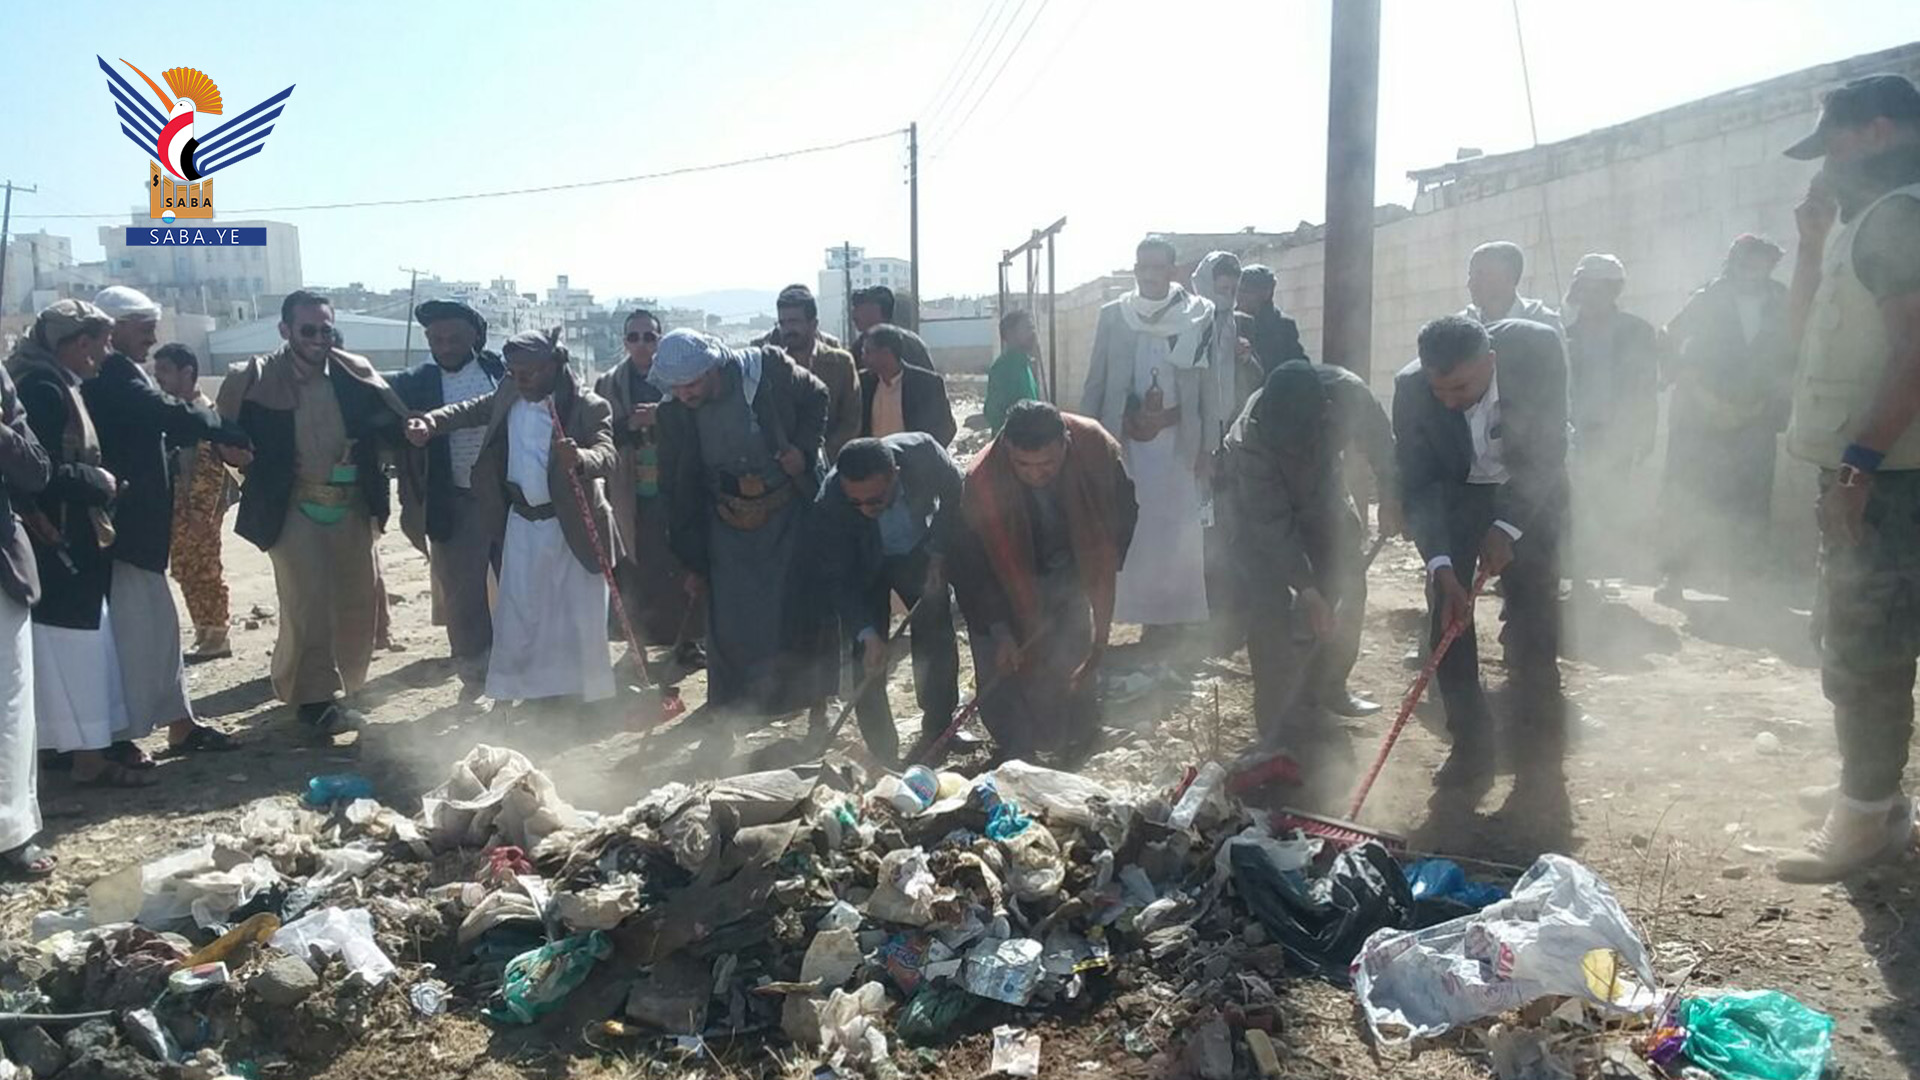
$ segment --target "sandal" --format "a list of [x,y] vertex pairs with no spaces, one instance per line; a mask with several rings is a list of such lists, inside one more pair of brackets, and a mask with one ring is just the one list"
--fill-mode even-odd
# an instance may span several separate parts
[[44,878],[52,875],[59,864],[58,857],[30,841],[14,849],[0,853],[0,863],[16,875],[27,878]]
[[108,761],[101,772],[90,778],[76,778],[75,783],[82,787],[122,789],[136,789],[150,787],[158,783],[158,777],[148,772],[138,771],[116,761]]
[[157,763],[135,742],[124,740],[113,743],[102,754],[111,762],[133,770],[145,771],[157,768]]
[[356,710],[345,707],[336,702],[328,705],[326,709],[310,722],[315,732],[323,738],[328,738],[362,729],[366,723],[366,717]]
[[69,752],[62,752],[51,750],[39,750],[38,755],[38,762],[40,770],[50,772],[71,772],[73,765],[73,754]]
[[218,729],[196,723],[192,726],[188,735],[179,742],[170,744],[165,752],[166,756],[180,756],[201,752],[222,753],[236,751],[242,748],[240,742],[229,734]]

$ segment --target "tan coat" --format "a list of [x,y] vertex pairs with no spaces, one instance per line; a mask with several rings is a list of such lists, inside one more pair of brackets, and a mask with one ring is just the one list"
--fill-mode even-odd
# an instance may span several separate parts
[[829,397],[827,425],[823,450],[824,459],[830,466],[846,442],[860,436],[864,421],[863,399],[857,370],[851,353],[816,340],[811,356],[805,360],[789,352],[795,364],[810,371],[826,385]]
[[[625,555],[621,535],[615,525],[602,481],[613,474],[617,463],[608,402],[578,386],[570,370],[563,370],[551,396],[565,433],[579,447],[579,480],[594,506],[593,519],[602,550],[611,565]],[[479,505],[479,516],[503,538],[511,501],[507,492],[507,415],[520,396],[516,384],[510,379],[502,382],[494,394],[434,410],[428,416],[437,434],[459,429],[485,426],[486,436],[472,473],[472,490]],[[555,458],[549,465],[549,485],[556,517],[573,553],[587,569],[599,572],[602,568],[570,478]]]

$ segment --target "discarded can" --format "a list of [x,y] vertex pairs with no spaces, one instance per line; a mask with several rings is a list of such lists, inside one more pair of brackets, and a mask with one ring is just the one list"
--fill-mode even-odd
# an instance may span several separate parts
[[173,993],[188,994],[230,983],[231,976],[228,966],[222,962],[212,962],[179,969],[173,972],[168,979],[168,989]]
[[440,1015],[446,1011],[449,992],[447,985],[436,980],[427,980],[415,984],[408,990],[408,997],[416,1013],[423,1017],[432,1017]]
[[370,798],[375,794],[372,782],[360,774],[342,773],[317,776],[310,779],[305,800],[308,805],[319,807],[327,806],[337,801]]
[[891,799],[894,806],[903,814],[916,815],[926,810],[935,801],[939,784],[937,776],[925,766],[915,765],[907,770],[900,779],[900,786]]

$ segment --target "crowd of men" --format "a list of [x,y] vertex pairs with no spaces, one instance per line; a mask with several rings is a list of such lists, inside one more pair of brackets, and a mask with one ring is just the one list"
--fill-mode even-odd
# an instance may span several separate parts
[[[1735,239],[1719,274],[1662,330],[1619,308],[1628,268],[1607,253],[1581,258],[1560,310],[1519,294],[1526,257],[1512,242],[1483,243],[1467,261],[1465,310],[1427,322],[1385,408],[1359,376],[1308,358],[1269,269],[1214,251],[1181,283],[1175,246],[1152,238],[1137,247],[1133,289],[1102,308],[1076,413],[1041,401],[1032,318],[1007,311],[986,389],[987,444],[964,465],[948,450],[958,430],[946,383],[883,287],[852,296],[853,342],[826,335],[806,286],[777,295],[778,331],[744,349],[636,310],[625,319],[625,360],[587,387],[556,331],[518,333],[490,352],[483,316],[456,300],[417,307],[431,359],[389,380],[342,346],[327,298],[297,291],[281,305],[282,348],[228,371],[214,404],[197,391],[198,358],[178,344],[154,350],[160,306],[124,286],[45,308],[0,374],[0,477],[14,509],[0,524],[0,849],[13,872],[44,874],[35,773],[64,768],[82,785],[144,787],[155,765],[136,741],[164,725],[170,754],[227,752],[235,740],[194,718],[184,663],[230,655],[219,533],[233,503],[236,533],[268,554],[279,602],[271,687],[313,733],[328,737],[365,723],[352,704],[384,627],[377,544],[398,495],[400,529],[431,561],[434,604],[463,702],[591,705],[649,677],[667,686],[704,667],[706,745],[725,753],[742,727],[804,713],[819,738],[832,696],[850,701],[869,753],[887,766],[928,758],[961,708],[958,615],[965,621],[980,715],[1002,754],[1079,761],[1100,739],[1101,671],[1115,623],[1138,624],[1145,656],[1249,654],[1260,737],[1316,767],[1337,739],[1327,719],[1379,710],[1351,689],[1374,551],[1347,459],[1364,459],[1378,497],[1377,539],[1404,533],[1425,561],[1439,687],[1452,744],[1435,797],[1478,805],[1504,751],[1517,772],[1508,807],[1530,823],[1566,820],[1567,712],[1558,668],[1564,587],[1618,576],[1622,553],[1596,541],[1639,512],[1634,475],[1654,450],[1658,394],[1673,387],[1658,560],[1666,596],[1710,570],[1745,584],[1767,533],[1777,439],[1820,469],[1823,545],[1818,622],[1844,762],[1840,787],[1805,793],[1828,817],[1806,850],[1779,863],[1788,880],[1831,880],[1898,849],[1913,826],[1903,782],[1920,631],[1920,91],[1885,75],[1833,90],[1816,131],[1787,153],[1826,161],[1798,214],[1800,236],[1791,287],[1772,278],[1784,250],[1754,235]],[[1496,587],[1509,686],[1507,724],[1496,724],[1482,680],[1475,608]],[[885,684],[894,641],[908,637],[919,731],[904,755]],[[196,636],[183,648],[167,567],[179,580]]]

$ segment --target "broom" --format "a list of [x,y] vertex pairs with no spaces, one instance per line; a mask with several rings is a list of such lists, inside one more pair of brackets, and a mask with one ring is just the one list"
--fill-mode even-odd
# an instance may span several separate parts
[[[1013,668],[1006,671],[997,671],[985,686],[981,687],[967,704],[957,711],[944,731],[925,748],[910,764],[925,764],[939,759],[939,754],[965,723],[977,713],[984,698],[994,692],[1011,675]],[[1026,642],[1018,647],[1015,660],[1021,660],[1046,630],[1047,622],[1043,620]]]
[[867,693],[877,680],[883,679],[893,666],[892,644],[909,625],[913,617],[926,597],[924,593],[908,609],[883,643],[887,647],[886,658],[881,666],[867,673],[855,688],[852,694],[842,705],[837,716],[826,730],[820,745],[824,749],[831,746],[848,719],[854,712],[859,700]]
[[[1286,809],[1275,812],[1274,826],[1284,829],[1294,829],[1344,847],[1375,841],[1392,850],[1406,850],[1405,838],[1380,830],[1369,829],[1356,823],[1371,789],[1377,780],[1391,752],[1447,652],[1470,623],[1462,619],[1449,625],[1407,692],[1394,721],[1383,738],[1373,763],[1356,788],[1345,819]],[[1470,594],[1470,602],[1477,599],[1487,583],[1488,575],[1484,568],[1478,575]]]
[[[591,502],[577,470],[569,469],[567,473],[586,532],[609,590],[612,603],[626,637],[643,685],[654,685],[643,648],[627,611],[605,547],[599,535]],[[686,711],[676,688],[660,688],[661,722],[674,719]],[[565,430],[553,400],[553,395],[549,393],[546,402],[556,441],[565,437]]]

